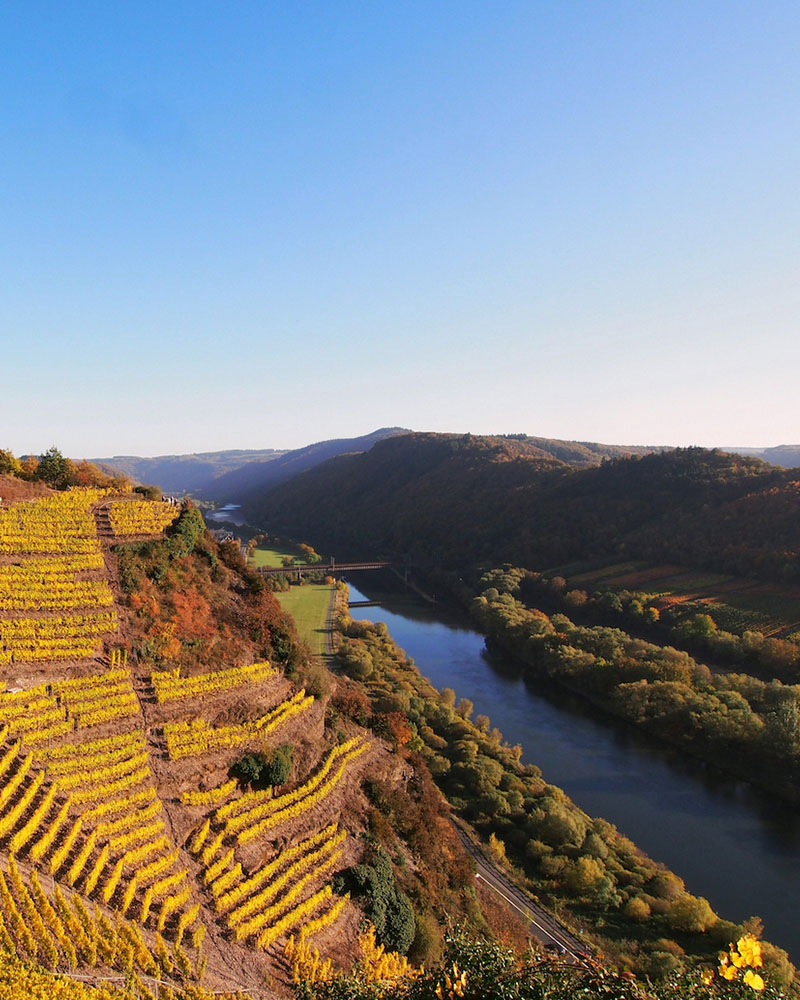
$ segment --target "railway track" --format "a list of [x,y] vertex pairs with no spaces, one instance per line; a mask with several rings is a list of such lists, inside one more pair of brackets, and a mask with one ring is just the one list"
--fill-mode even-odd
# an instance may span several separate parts
[[481,879],[490,889],[503,898],[510,907],[521,916],[528,925],[531,935],[547,947],[567,956],[577,964],[581,964],[586,956],[586,945],[564,928],[550,912],[534,901],[510,881],[505,874],[492,864],[464,831],[456,825],[455,828],[465,848],[474,860],[477,868],[476,879]]

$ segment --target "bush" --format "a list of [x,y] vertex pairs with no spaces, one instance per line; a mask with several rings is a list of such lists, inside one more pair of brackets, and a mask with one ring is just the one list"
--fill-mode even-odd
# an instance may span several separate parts
[[703,933],[715,924],[718,919],[707,900],[702,897],[695,897],[687,892],[674,903],[669,916],[671,926],[677,930],[695,933]]
[[397,886],[390,860],[382,848],[372,849],[370,860],[355,866],[343,873],[339,881],[350,888],[352,895],[363,897],[366,903],[365,916],[374,925],[378,941],[389,950],[405,954],[415,939],[416,923],[413,908],[409,899]]
[[315,698],[320,699],[326,696],[330,690],[330,675],[327,669],[321,664],[315,662],[311,662],[303,666],[301,674],[301,681],[307,693],[312,694]]
[[167,530],[171,554],[178,557],[188,555],[193,551],[198,540],[205,531],[205,525],[201,514],[195,507],[189,507],[185,509]]
[[645,921],[651,916],[651,910],[650,906],[645,900],[640,897],[632,897],[625,906],[623,911],[626,917],[635,921]]
[[162,497],[162,491],[160,487],[156,485],[138,485],[134,487],[133,492],[142,496],[146,499],[154,501],[160,501]]
[[284,744],[272,752],[269,757],[261,753],[248,753],[231,766],[229,773],[243,784],[266,786],[275,786],[285,784],[291,771],[293,749],[291,745]]

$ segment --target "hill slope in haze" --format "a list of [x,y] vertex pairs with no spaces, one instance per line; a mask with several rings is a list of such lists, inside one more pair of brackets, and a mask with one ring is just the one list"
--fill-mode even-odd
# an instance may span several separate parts
[[359,437],[321,441],[284,453],[266,461],[252,461],[235,468],[206,485],[202,490],[203,496],[221,502],[245,501],[253,494],[275,486],[319,464],[339,455],[365,452],[378,442],[388,438],[411,433],[401,427],[379,429]]
[[90,460],[107,471],[124,474],[142,483],[157,484],[165,491],[181,493],[201,490],[220,476],[251,462],[265,463],[278,458],[286,452],[272,449],[255,450],[235,450],[179,455],[171,455],[154,457],[122,456]]
[[384,438],[409,432],[401,428],[383,428],[359,437],[321,441],[294,450],[233,450],[149,458],[134,456],[121,456],[91,460],[105,470],[126,475],[140,482],[159,485],[165,492],[186,493],[221,502],[237,501],[250,492],[269,488],[290,478],[294,475],[338,455],[365,451]]
[[[91,460],[106,471],[131,477],[139,482],[157,484],[166,492],[188,493],[222,503],[247,501],[252,497],[336,456],[367,451],[376,443],[387,438],[413,433],[405,428],[390,427],[352,438],[323,440],[294,450],[234,450],[158,457],[118,456]],[[500,440],[518,443],[515,447],[529,457],[552,458],[578,468],[599,465],[604,459],[646,454],[665,449],[658,447],[621,446],[513,435]]]
[[781,445],[779,446],[758,449],[750,448],[727,447],[723,450],[761,459],[773,465],[785,468],[800,468],[800,445]]
[[364,455],[336,459],[281,486],[248,505],[249,518],[261,527],[304,537],[318,548],[336,552],[337,557],[410,554],[418,563],[457,567],[478,561],[511,562],[537,568],[609,555],[666,559],[686,564],[782,579],[796,579],[800,573],[800,488],[790,472],[773,468],[756,459],[696,448],[607,461],[593,468],[574,469],[552,457],[543,458],[523,441],[468,436],[414,434],[381,443]]

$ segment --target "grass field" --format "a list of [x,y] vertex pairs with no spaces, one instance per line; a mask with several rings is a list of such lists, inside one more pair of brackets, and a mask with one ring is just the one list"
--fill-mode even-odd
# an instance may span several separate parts
[[294,586],[287,592],[275,593],[282,606],[295,620],[300,637],[309,645],[313,653],[321,655],[325,653],[326,620],[332,587],[324,584]]
[[253,552],[251,563],[255,567],[267,566],[270,567],[279,567],[282,563],[282,558],[289,556],[294,558],[297,563],[301,565],[305,565],[304,560],[300,559],[296,551],[289,548],[275,548],[257,547]]
[[665,606],[682,603],[703,605],[722,629],[738,632],[751,628],[766,634],[781,637],[800,630],[800,588],[759,582],[727,575],[691,571],[675,566],[627,562],[614,564],[587,572],[567,576],[569,586],[589,589],[636,590],[661,599]]

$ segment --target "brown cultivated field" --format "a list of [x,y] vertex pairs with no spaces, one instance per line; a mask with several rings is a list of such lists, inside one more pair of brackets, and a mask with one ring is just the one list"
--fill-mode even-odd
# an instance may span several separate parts
[[759,631],[768,636],[784,637],[800,630],[800,588],[761,582],[734,576],[693,571],[673,565],[627,562],[612,564],[592,571],[568,576],[569,586],[590,590],[603,589],[641,591],[653,598],[663,607],[690,602],[705,605],[719,627],[725,630],[739,633],[748,629]]

